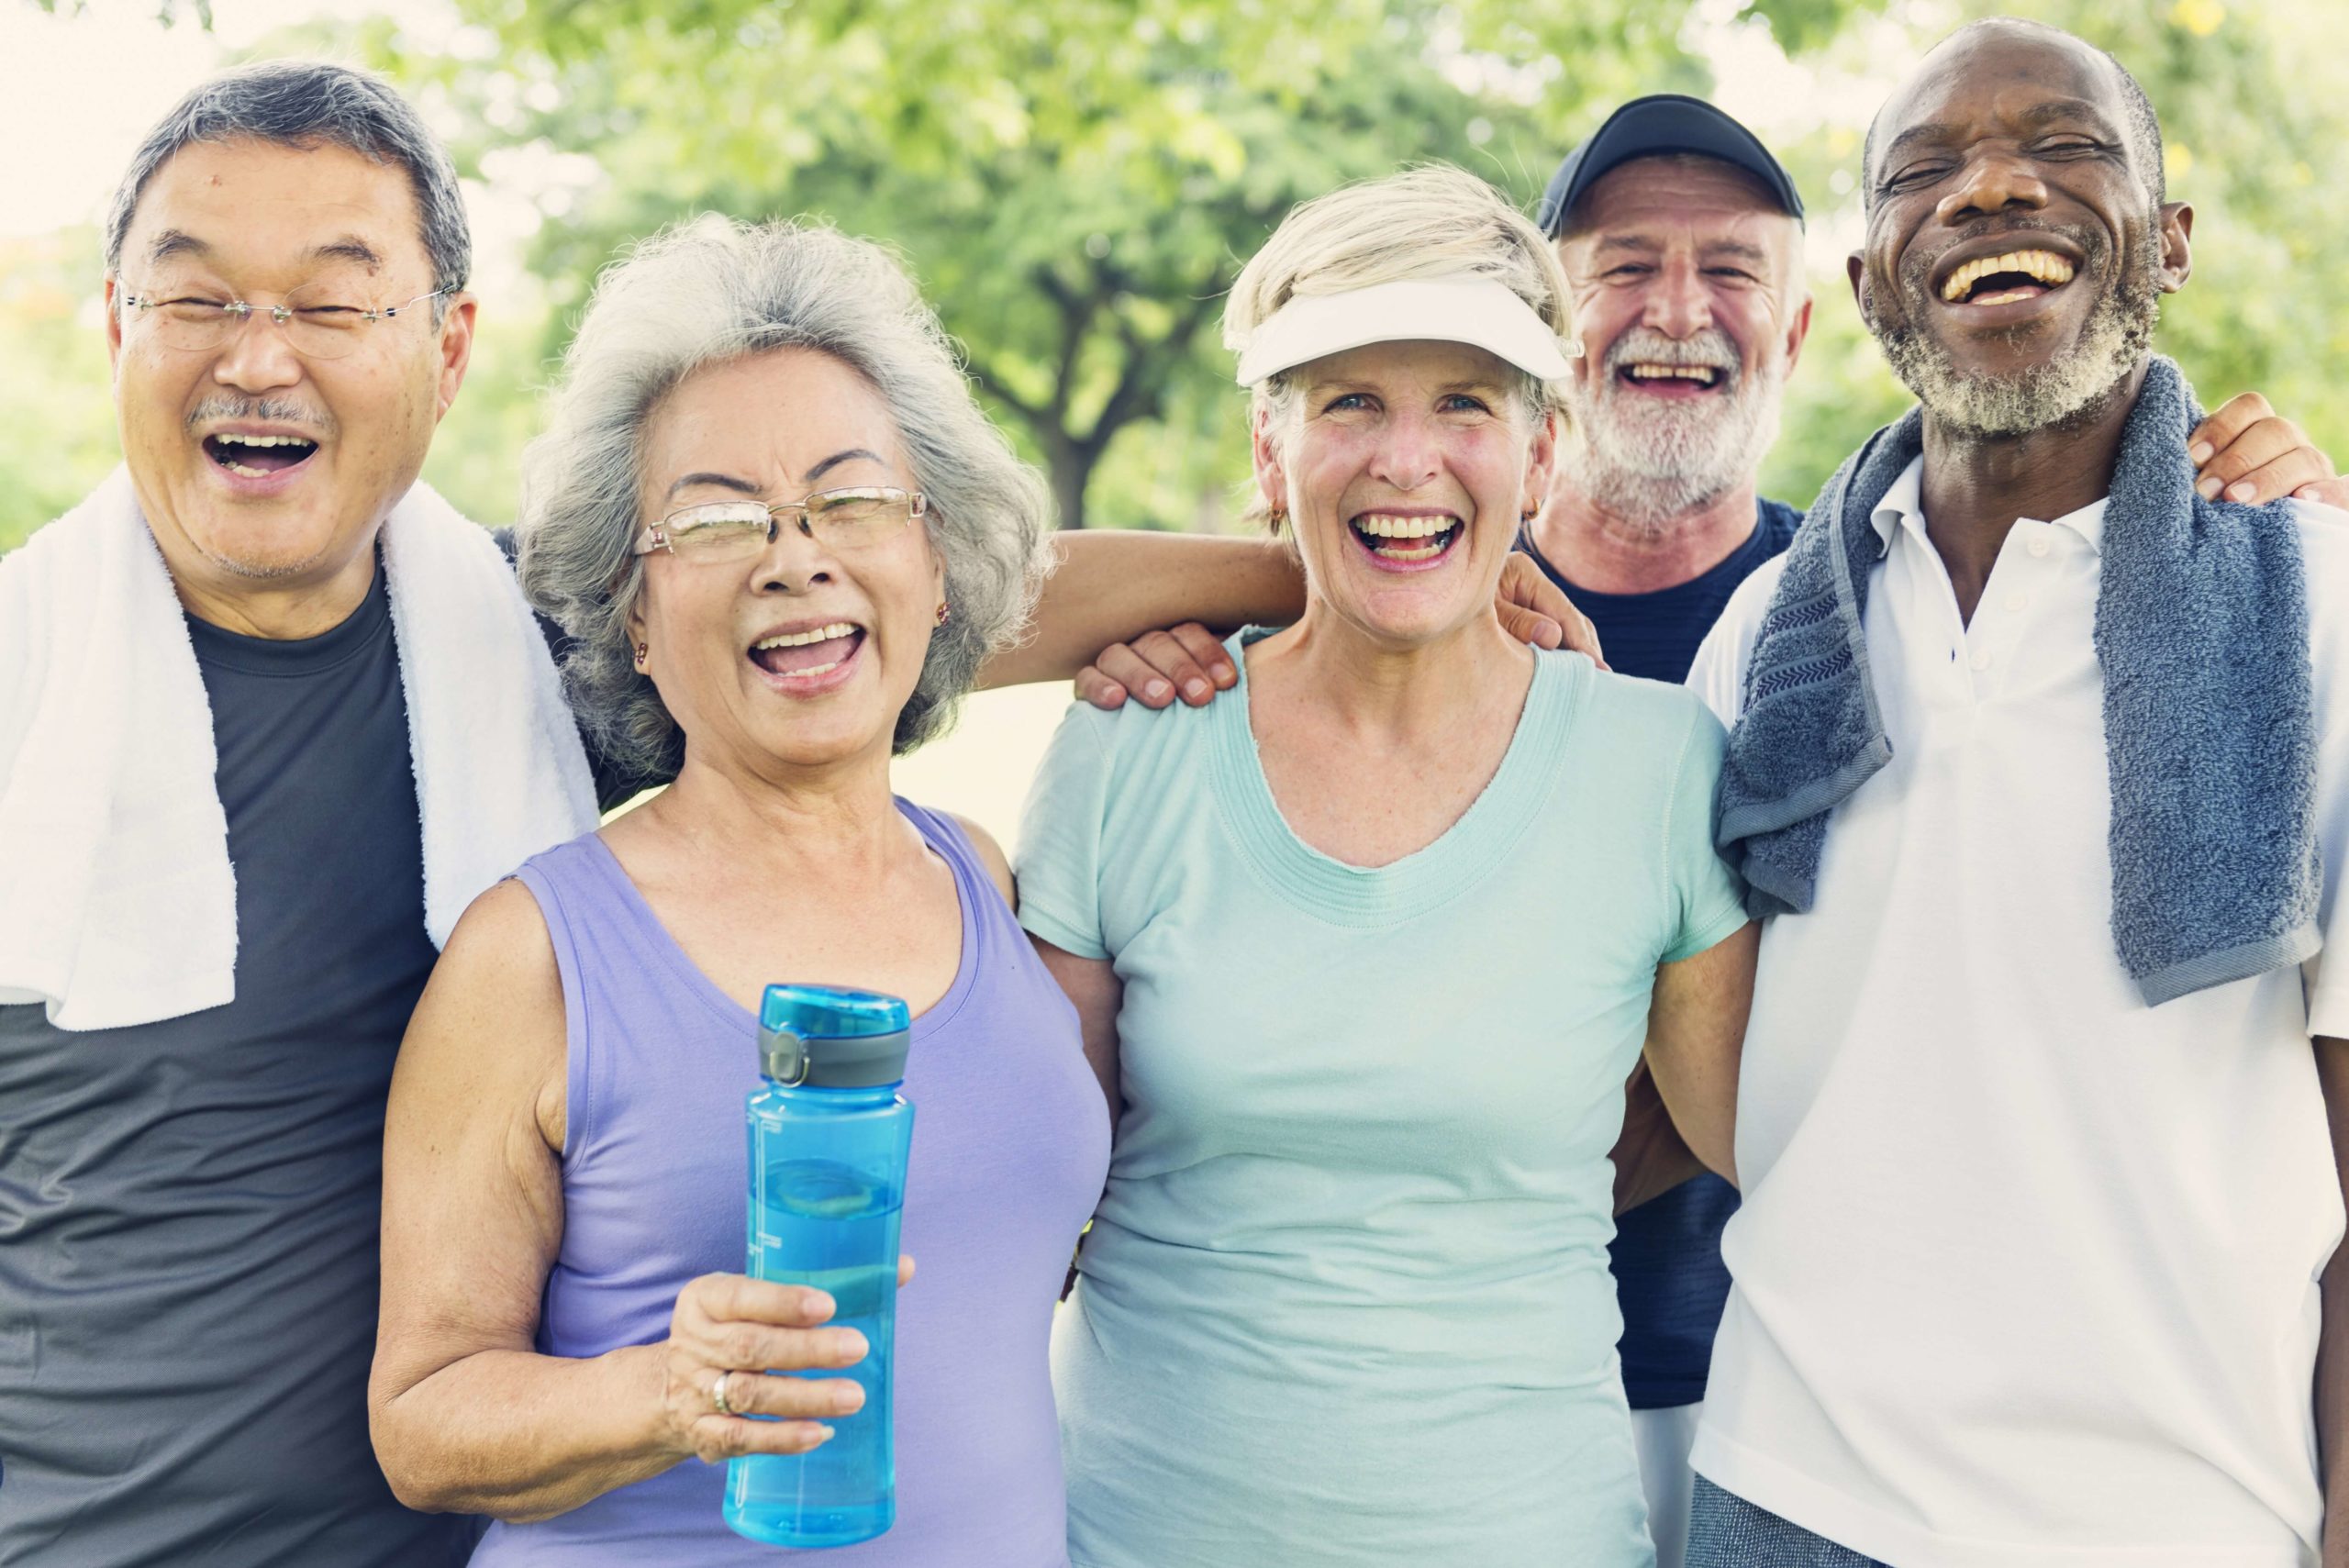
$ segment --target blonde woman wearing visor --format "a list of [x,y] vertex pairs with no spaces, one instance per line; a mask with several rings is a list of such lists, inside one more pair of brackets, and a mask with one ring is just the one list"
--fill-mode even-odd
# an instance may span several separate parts
[[1225,317],[1252,406],[1255,473],[1270,517],[1290,529],[1308,583],[1305,615],[1288,630],[1233,637],[1239,689],[1207,708],[1072,710],[1031,794],[1019,854],[1022,922],[1076,1007],[1116,1122],[1108,1182],[1052,1345],[1077,1568],[1435,1563],[1628,1568],[1653,1561],[1614,1346],[1620,1327],[1606,1262],[1626,1078],[1643,1053],[1693,1149],[1727,1173],[1737,1050],[1751,985],[1755,940],[1709,836],[1721,730],[1692,695],[1515,643],[1490,606],[1520,520],[1544,493],[1557,423],[1548,384],[1566,373],[1564,282],[1543,238],[1487,185],[1454,170],[1427,169],[1340,191],[1295,211],[1240,276]]

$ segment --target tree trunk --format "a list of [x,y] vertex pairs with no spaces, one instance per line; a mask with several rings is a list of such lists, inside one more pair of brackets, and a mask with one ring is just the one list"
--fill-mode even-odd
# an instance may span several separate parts
[[1048,475],[1060,528],[1081,529],[1087,526],[1085,495],[1091,474],[1097,464],[1101,448],[1093,443],[1074,440],[1059,432],[1052,432],[1047,439]]

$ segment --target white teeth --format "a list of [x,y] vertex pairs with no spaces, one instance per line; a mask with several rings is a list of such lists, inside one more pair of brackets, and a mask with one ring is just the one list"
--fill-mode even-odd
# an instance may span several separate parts
[[1634,379],[1647,380],[1675,378],[1690,380],[1710,384],[1720,373],[1717,367],[1686,364],[1636,363],[1626,367]]
[[1423,539],[1443,534],[1457,526],[1456,519],[1435,517],[1400,517],[1383,515],[1367,515],[1354,520],[1353,526],[1362,532],[1372,537],[1396,539]]
[[284,446],[310,447],[317,444],[306,439],[285,436],[252,436],[223,434],[216,438],[221,441],[248,447],[263,448]]
[[[2021,273],[2053,288],[2069,282],[2075,274],[2074,265],[2064,257],[2043,250],[2026,250],[1968,261],[1953,272],[1942,288],[1944,301],[1963,302],[1971,287],[1983,277],[2003,272]],[[2002,293],[2001,298],[2011,297]]]
[[808,679],[828,673],[839,668],[845,661],[835,661],[827,663],[782,673],[788,679]]
[[267,471],[252,468],[231,461],[222,464],[227,470],[240,476],[260,478],[267,476]]
[[[826,626],[803,632],[781,635],[759,640],[752,645],[754,650],[764,650],[805,646],[853,635],[857,628],[851,623],[833,623]],[[814,671],[801,671],[795,673],[810,673]],[[828,669],[837,666],[828,665],[821,668]]]

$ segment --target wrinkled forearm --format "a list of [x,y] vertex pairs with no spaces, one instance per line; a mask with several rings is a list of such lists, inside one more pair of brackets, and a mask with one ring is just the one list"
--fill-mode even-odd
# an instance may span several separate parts
[[659,1473],[686,1456],[662,1442],[659,1421],[660,1348],[629,1347],[588,1360],[569,1360],[514,1350],[484,1350],[452,1362],[398,1394],[374,1402],[371,1426],[379,1462],[401,1503],[421,1511],[473,1513],[522,1523],[569,1512],[605,1493]]
[[1225,632],[1247,624],[1286,624],[1302,612],[1302,572],[1293,552],[1281,541],[1125,530],[1061,533],[1052,541],[1057,565],[1046,582],[1026,641],[990,659],[980,670],[978,684],[983,688],[1074,679],[1103,649],[1161,628],[1195,620]]

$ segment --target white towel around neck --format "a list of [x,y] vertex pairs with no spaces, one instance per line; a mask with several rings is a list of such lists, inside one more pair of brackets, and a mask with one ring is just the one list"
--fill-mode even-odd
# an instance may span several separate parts
[[[211,710],[182,608],[125,470],[118,469],[94,494],[0,562],[0,1003],[42,1002],[57,1028],[84,1031],[173,1018],[233,1000],[237,943],[234,874],[217,789]],[[593,778],[543,639],[495,541],[419,482],[387,517],[381,538],[420,809],[427,934],[440,947],[470,901],[531,855],[587,830],[597,821]]]

